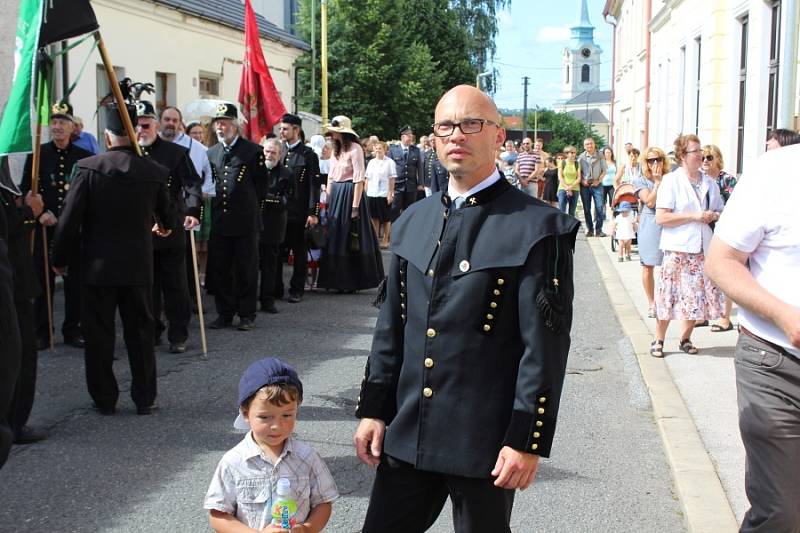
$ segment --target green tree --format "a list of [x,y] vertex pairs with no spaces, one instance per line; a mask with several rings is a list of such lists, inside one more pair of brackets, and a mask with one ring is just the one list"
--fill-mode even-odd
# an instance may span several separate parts
[[[605,145],[605,140],[588,125],[571,114],[563,112],[556,112],[550,109],[540,109],[538,113],[538,129],[543,130],[550,130],[553,135],[552,139],[545,143],[544,150],[550,153],[556,153],[562,151],[565,146],[572,145],[576,147],[579,153],[583,150],[583,142],[587,135],[592,137],[599,148]],[[528,116],[528,129],[533,132],[533,115]]]
[[[436,101],[447,88],[464,83],[474,83],[475,76],[494,53],[494,36],[496,32],[495,10],[507,4],[509,0],[366,0],[359,2],[344,0],[330,0],[328,7],[328,77],[329,115],[345,114],[353,119],[355,129],[362,135],[376,134],[383,138],[397,138],[397,126],[408,123],[421,135],[429,130]],[[321,114],[320,89],[320,67],[315,68],[315,90],[311,91],[312,61],[311,54],[305,54],[296,62],[298,82],[298,109]],[[300,37],[311,42],[311,9],[315,9],[319,20],[319,0],[299,0],[297,31]],[[316,36],[319,51],[319,30]]]

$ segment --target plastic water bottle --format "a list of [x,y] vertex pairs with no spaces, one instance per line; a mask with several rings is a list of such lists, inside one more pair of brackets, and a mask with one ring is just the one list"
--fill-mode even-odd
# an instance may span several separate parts
[[293,497],[290,480],[286,478],[280,478],[277,482],[275,494],[272,500],[272,524],[288,530],[292,528],[296,523],[297,503]]

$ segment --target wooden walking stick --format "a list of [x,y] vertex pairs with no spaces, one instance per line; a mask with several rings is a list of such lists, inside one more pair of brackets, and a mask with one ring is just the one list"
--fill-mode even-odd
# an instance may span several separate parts
[[50,284],[48,248],[47,239],[47,228],[43,225],[41,225],[42,233],[43,261],[45,274],[44,279],[48,321],[48,331],[49,349],[53,351],[54,345],[53,318],[53,306],[51,288]]
[[202,352],[205,357],[207,354],[207,345],[205,331],[203,307],[200,285],[195,237],[193,229],[189,231],[192,256],[192,261],[195,284],[195,290],[197,302],[200,327]]

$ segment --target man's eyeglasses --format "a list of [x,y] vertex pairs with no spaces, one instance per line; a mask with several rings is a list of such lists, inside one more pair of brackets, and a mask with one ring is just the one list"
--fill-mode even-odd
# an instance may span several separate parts
[[688,150],[684,153],[687,154],[700,153],[702,150],[698,148],[699,149],[690,150]]
[[499,127],[499,124],[490,120],[482,119],[466,119],[459,122],[445,121],[433,124],[432,127],[433,132],[436,137],[446,137],[452,135],[457,127],[458,127],[464,135],[480,133],[482,131],[484,124],[494,125]]
[[137,124],[137,128],[144,130],[146,130],[150,129],[151,125],[152,124],[146,123],[142,123],[144,124]]
[[660,157],[655,157],[657,158],[648,158],[646,159],[647,163],[651,165],[662,161]]
[[715,159],[714,156],[709,154],[710,155],[707,155],[703,156],[703,160],[706,162],[710,162],[714,160]]

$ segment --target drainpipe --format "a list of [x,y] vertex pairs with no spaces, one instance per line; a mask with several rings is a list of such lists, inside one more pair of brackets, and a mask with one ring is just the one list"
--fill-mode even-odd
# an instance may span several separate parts
[[604,21],[612,26],[612,58],[611,91],[610,113],[609,122],[609,134],[608,145],[614,149],[614,110],[616,79],[616,32],[618,20],[613,16],[609,14],[607,8],[604,13]]
[[797,1],[790,1],[781,4],[781,9],[785,11],[783,16],[785,29],[783,42],[781,48],[783,55],[781,62],[783,69],[780,78],[780,99],[778,121],[778,128],[794,129],[795,93],[797,82],[798,29],[800,9]]
[[651,65],[651,37],[650,24],[652,16],[652,0],[646,0],[646,13],[645,20],[647,21],[646,26],[646,41],[645,45],[646,49],[645,78],[645,113],[644,118],[643,145],[641,149],[643,152],[649,144],[650,105]]

